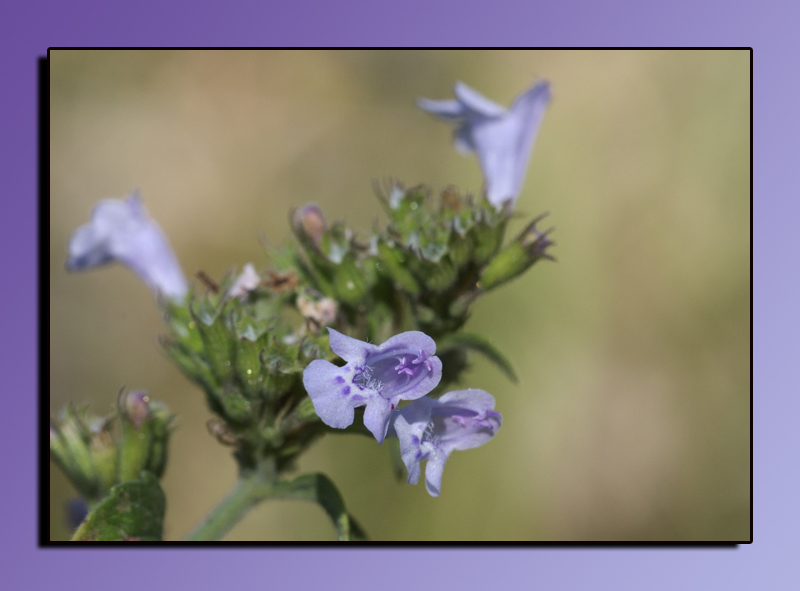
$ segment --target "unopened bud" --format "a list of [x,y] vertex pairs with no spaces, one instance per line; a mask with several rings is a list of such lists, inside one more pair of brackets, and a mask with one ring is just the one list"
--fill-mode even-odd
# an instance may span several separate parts
[[106,492],[117,483],[118,457],[117,446],[111,434],[111,426],[112,418],[94,418],[89,427],[91,432],[90,447],[94,468],[102,488]]
[[139,429],[148,417],[149,413],[149,397],[146,392],[140,391],[133,391],[131,392],[123,392],[120,394],[119,401],[120,414],[132,424],[135,429]]
[[548,237],[554,228],[541,232],[536,228],[536,224],[547,214],[543,214],[531,222],[515,240],[504,249],[490,262],[481,275],[479,286],[483,291],[487,291],[520,275],[541,258],[555,260],[545,249],[554,244]]
[[147,420],[149,413],[149,397],[142,391],[126,392],[122,390],[118,398],[118,405],[121,422],[122,439],[120,447],[119,475],[120,482],[124,482],[137,479],[141,470],[145,467],[149,455],[151,435]]
[[70,404],[62,412],[57,420],[51,420],[50,431],[50,448],[51,456],[64,471],[70,480],[82,495],[88,498],[95,499],[102,495],[102,490],[95,469],[90,447],[91,433],[83,422],[80,415],[86,413],[78,411]]
[[309,204],[301,208],[295,210],[292,215],[292,225],[296,234],[302,237],[306,237],[314,246],[318,248],[327,229],[327,223],[319,207],[314,204]]

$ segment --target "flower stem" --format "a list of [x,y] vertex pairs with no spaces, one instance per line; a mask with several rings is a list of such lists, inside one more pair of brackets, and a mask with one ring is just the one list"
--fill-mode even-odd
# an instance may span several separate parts
[[235,487],[205,518],[193,531],[186,536],[185,541],[217,541],[223,537],[254,507],[263,500],[272,496],[275,479],[274,462],[267,465],[260,465],[258,469],[242,473]]

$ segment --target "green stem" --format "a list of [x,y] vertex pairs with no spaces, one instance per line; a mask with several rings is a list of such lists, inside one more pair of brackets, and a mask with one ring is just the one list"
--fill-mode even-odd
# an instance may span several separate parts
[[262,464],[255,470],[242,473],[235,487],[205,518],[184,540],[188,541],[216,541],[222,539],[254,506],[273,495],[276,476],[273,461],[268,464]]

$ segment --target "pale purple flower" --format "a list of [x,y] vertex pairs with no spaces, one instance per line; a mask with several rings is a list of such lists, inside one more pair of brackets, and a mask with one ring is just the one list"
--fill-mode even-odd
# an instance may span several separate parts
[[441,379],[442,363],[435,355],[436,345],[432,338],[419,331],[405,332],[392,337],[379,346],[363,342],[328,328],[330,345],[333,351],[346,361],[346,366],[339,367],[325,360],[313,360],[304,371],[303,382],[318,415],[325,424],[335,428],[346,428],[354,422],[354,408],[366,405],[363,423],[381,444],[384,440],[392,412],[401,400],[414,400],[423,396],[435,388]]
[[540,81],[518,96],[508,111],[459,81],[454,88],[455,100],[440,100],[418,99],[418,106],[428,112],[459,124],[454,136],[455,147],[460,153],[476,152],[485,179],[487,200],[499,210],[508,201],[513,206],[521,190],[533,145],[546,107],[550,100],[550,91],[548,82]]
[[491,394],[479,389],[468,389],[450,392],[437,399],[424,397],[395,412],[392,419],[392,430],[399,438],[402,459],[408,469],[408,484],[417,484],[421,471],[420,462],[427,460],[425,479],[427,492],[434,497],[439,495],[444,465],[452,451],[469,449],[482,445],[490,440],[500,428],[502,421],[500,413],[494,410],[495,401]]
[[157,224],[148,215],[136,191],[125,199],[103,199],[93,209],[90,222],[78,228],[71,237],[68,247],[69,256],[66,265],[68,271],[84,270],[117,261],[132,269],[153,291],[166,297],[180,299],[187,294],[188,289],[186,280],[167,239]]
[[254,266],[250,263],[244,264],[243,272],[235,280],[228,292],[228,297],[237,297],[244,300],[249,294],[260,286],[261,282],[261,277],[256,273]]

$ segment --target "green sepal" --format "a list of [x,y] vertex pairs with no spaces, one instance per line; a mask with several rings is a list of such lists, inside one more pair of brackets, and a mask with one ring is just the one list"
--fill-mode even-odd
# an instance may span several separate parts
[[117,446],[113,439],[111,432],[111,426],[112,418],[104,419],[98,431],[93,433],[90,445],[94,469],[99,481],[101,491],[104,495],[109,491],[112,486],[118,482],[119,456]]
[[548,247],[554,244],[548,237],[553,228],[543,232],[536,229],[536,224],[548,214],[543,214],[535,219],[505,248],[494,258],[482,272],[479,283],[480,287],[485,291],[492,289],[520,275],[541,258],[556,260],[547,251]]
[[150,422],[146,421],[138,429],[129,421],[122,419],[122,438],[119,451],[119,479],[123,482],[135,479],[140,472],[147,464],[151,446],[152,434]]
[[406,267],[406,261],[410,254],[403,252],[399,246],[391,246],[385,242],[381,241],[377,245],[380,261],[380,266],[391,279],[395,283],[404,291],[411,294],[415,294],[420,291],[420,287],[414,276]]
[[493,224],[489,221],[482,221],[472,228],[471,233],[474,241],[473,254],[473,260],[478,265],[482,265],[491,260],[501,247],[505,231],[506,224],[504,220],[499,221]]
[[208,313],[208,308],[204,306],[199,307],[203,312],[196,312],[190,307],[204,346],[205,357],[218,384],[226,383],[231,378],[232,370],[231,358],[234,348],[235,335],[226,325],[223,313],[212,314]]
[[261,352],[266,348],[269,342],[269,333],[264,333],[255,342],[246,338],[240,338],[237,343],[237,348],[235,364],[239,381],[246,393],[250,396],[255,396],[259,394],[263,388],[265,379],[265,370],[261,362],[260,357]]
[[528,269],[537,259],[529,256],[526,248],[518,242],[514,242],[498,254],[483,271],[480,278],[480,286],[484,291],[488,291],[518,276]]
[[335,269],[333,281],[337,299],[345,303],[354,304],[360,303],[370,286],[368,282],[369,278],[362,269],[356,267],[354,256],[346,256]]
[[441,339],[437,345],[437,350],[443,352],[452,349],[466,349],[480,353],[499,368],[512,382],[517,383],[518,379],[510,362],[496,347],[483,337],[474,334],[461,332],[453,334]]
[[223,387],[221,401],[225,413],[225,417],[232,422],[241,423],[247,422],[252,416],[252,404],[250,400],[242,394],[239,390],[232,386],[227,385]]
[[168,446],[169,440],[172,430],[172,423],[176,415],[171,415],[166,405],[157,401],[153,401],[149,402],[151,416],[148,420],[151,430],[151,446],[149,455],[145,469],[161,479],[165,470],[168,457]]
[[65,472],[81,494],[85,497],[91,499],[102,495],[90,448],[91,434],[80,415],[85,414],[85,410],[79,411],[70,402],[64,410],[63,414],[55,427],[51,424],[51,432],[50,445],[51,455]]
[[368,537],[358,523],[346,510],[343,498],[334,484],[327,476],[321,473],[314,473],[300,476],[291,481],[285,481],[276,483],[272,498],[303,500],[318,503],[325,511],[333,522],[339,541],[368,541]]
[[198,384],[206,391],[213,392],[219,388],[217,381],[207,362],[203,358],[201,353],[197,353],[192,350],[182,342],[171,341],[167,338],[163,338],[161,343],[169,357],[188,378]]
[[444,291],[453,285],[457,278],[457,270],[447,255],[436,262],[421,261],[417,270],[417,275],[423,278],[427,288],[434,292],[440,292]]
[[166,504],[166,499],[156,476],[144,470],[138,480],[128,481],[113,487],[109,495],[93,508],[73,536],[72,541],[161,541],[163,533],[163,522]]

